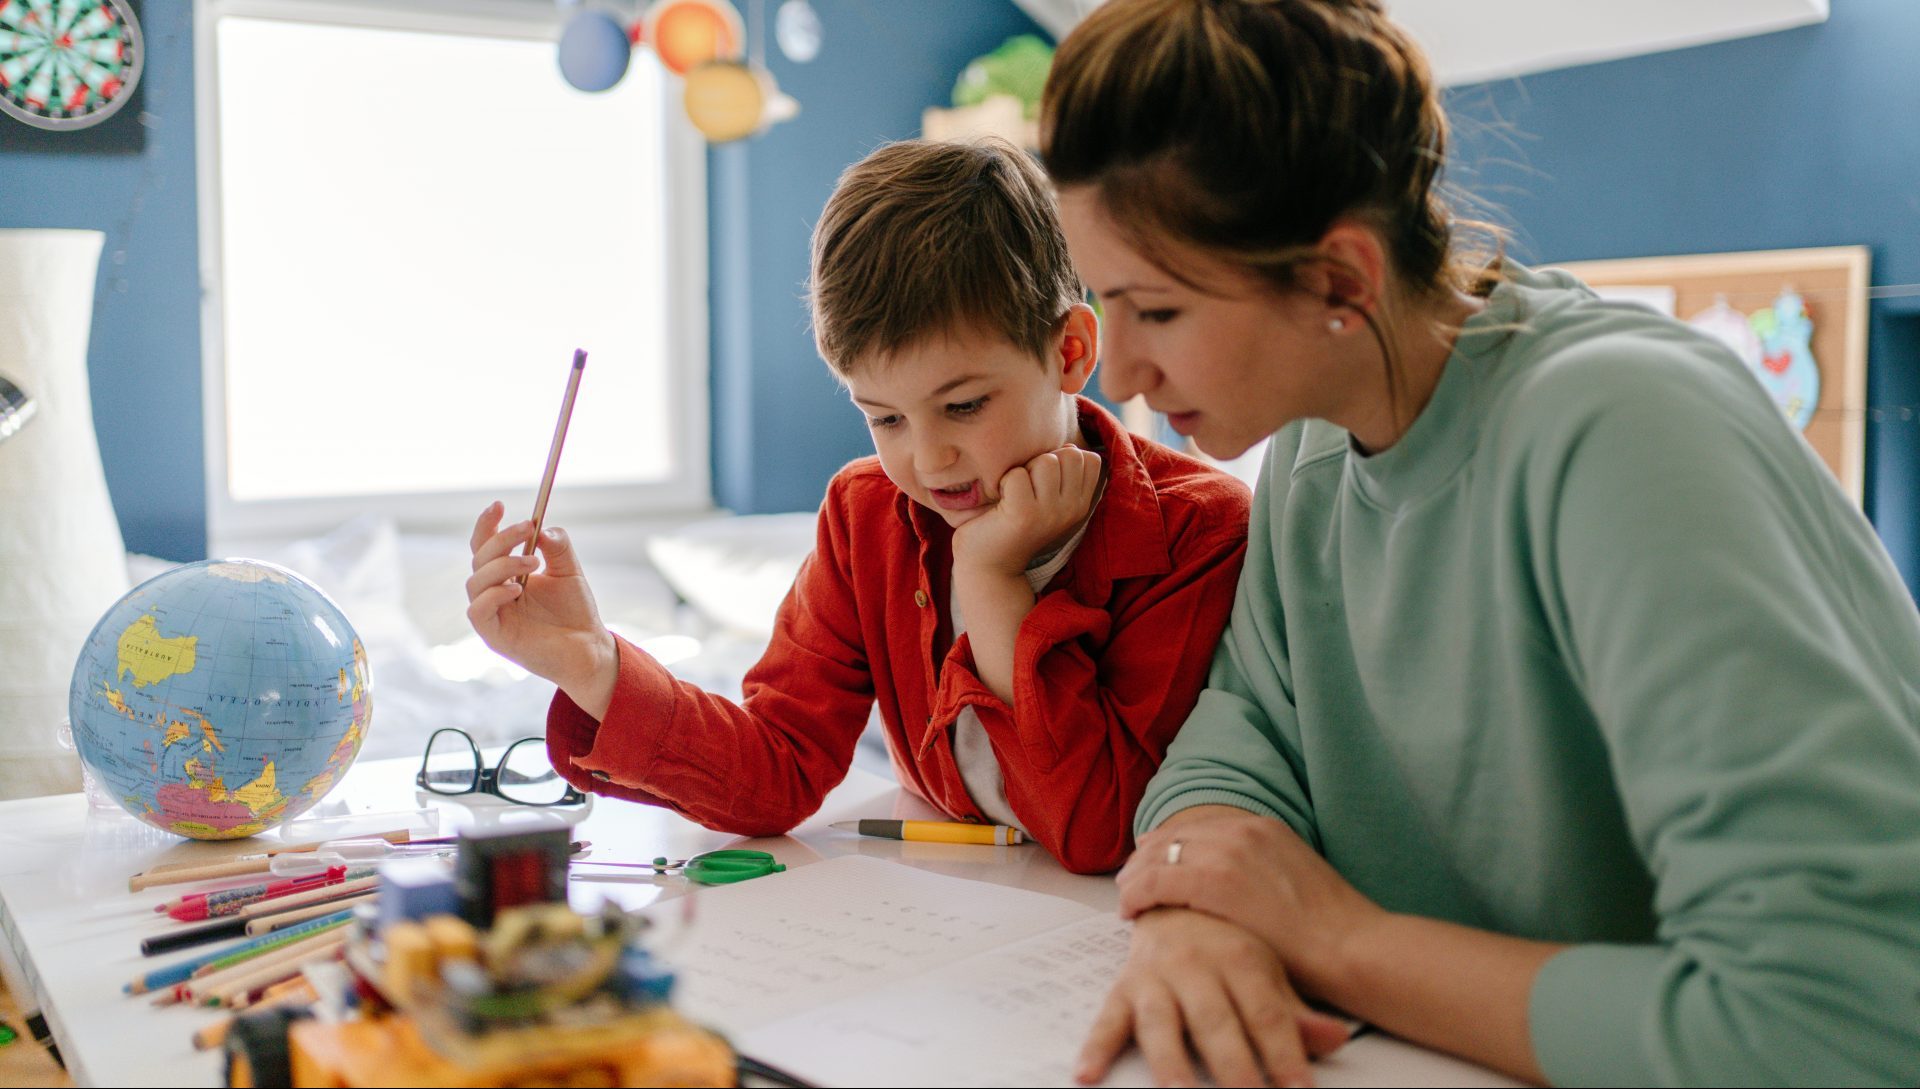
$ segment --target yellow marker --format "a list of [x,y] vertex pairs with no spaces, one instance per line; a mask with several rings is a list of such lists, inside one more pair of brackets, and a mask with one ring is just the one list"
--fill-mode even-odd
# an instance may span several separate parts
[[1018,845],[1026,842],[1026,835],[1018,829],[1004,826],[958,822],[907,820],[863,820],[836,822],[831,827],[867,836],[912,841],[996,845]]

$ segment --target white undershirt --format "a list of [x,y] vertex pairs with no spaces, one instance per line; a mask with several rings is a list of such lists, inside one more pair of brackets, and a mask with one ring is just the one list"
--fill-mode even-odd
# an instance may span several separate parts
[[[967,705],[955,720],[952,747],[963,782],[974,802],[989,821],[1027,832],[1013,814],[1005,793],[1002,772],[985,729],[972,705]],[[1024,571],[1030,586],[1037,597],[1054,576],[1064,567],[1084,536],[1091,519],[1091,510],[1071,538],[1052,555],[1039,557]],[[949,605],[954,639],[958,640],[966,629],[957,597],[952,594],[950,577]],[[1104,479],[1093,503],[1096,507],[1104,488]]]

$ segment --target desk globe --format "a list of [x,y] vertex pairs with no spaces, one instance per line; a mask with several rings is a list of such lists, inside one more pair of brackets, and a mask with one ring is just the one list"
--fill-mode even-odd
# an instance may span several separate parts
[[175,567],[131,590],[103,615],[82,648],[69,690],[71,727],[79,757],[109,795],[130,812],[156,827],[189,838],[218,840],[250,836],[296,816],[323,797],[350,765],[361,745],[371,716],[371,680],[364,648],[343,614],[320,590],[285,568],[253,560],[212,560]]

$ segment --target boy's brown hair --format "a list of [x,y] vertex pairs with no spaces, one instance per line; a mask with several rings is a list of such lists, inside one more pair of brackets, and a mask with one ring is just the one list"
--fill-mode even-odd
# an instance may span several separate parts
[[1059,225],[1056,200],[1046,177],[1026,153],[998,140],[968,144],[903,141],[881,147],[843,172],[813,232],[809,299],[817,348],[831,369],[843,378],[869,354],[889,355],[918,340],[970,328],[993,332],[1036,357],[1043,355],[1061,317],[1085,296]]

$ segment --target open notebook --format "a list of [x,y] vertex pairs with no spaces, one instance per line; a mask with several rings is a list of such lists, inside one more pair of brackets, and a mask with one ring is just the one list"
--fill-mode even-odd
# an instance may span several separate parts
[[[873,858],[849,856],[698,894],[693,923],[683,939],[660,951],[681,971],[677,1003],[687,1015],[725,1032],[741,1052],[817,1084],[830,1086],[1069,1085],[1078,1048],[1127,952],[1128,924],[1068,899],[932,873]],[[1519,1085],[1485,1070],[1374,1034],[1356,1040],[1316,1069],[1320,1085]],[[1106,1081],[1107,1085],[1152,1085],[1143,1061],[1131,1053]]]

